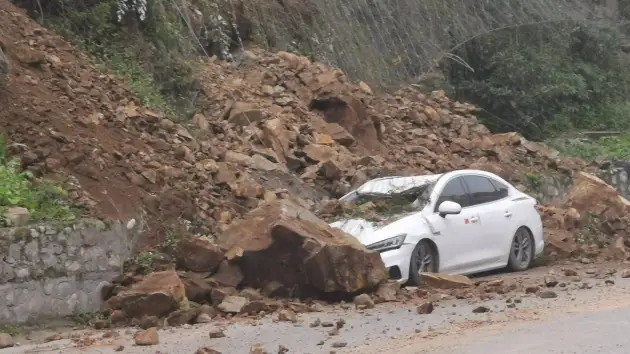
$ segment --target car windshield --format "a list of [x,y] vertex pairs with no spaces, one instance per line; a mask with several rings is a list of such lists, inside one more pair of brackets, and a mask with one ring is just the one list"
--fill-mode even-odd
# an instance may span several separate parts
[[343,218],[347,219],[352,218],[357,218],[374,221],[382,221],[422,210],[430,201],[430,197],[435,181],[426,181],[424,184],[412,186],[402,186],[390,189],[385,192],[372,192],[356,193],[351,197],[346,198],[346,202],[350,199],[351,207],[346,209]]

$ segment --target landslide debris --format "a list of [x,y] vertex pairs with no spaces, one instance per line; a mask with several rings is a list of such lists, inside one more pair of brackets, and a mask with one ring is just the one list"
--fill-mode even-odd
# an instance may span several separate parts
[[86,57],[58,36],[41,27],[7,1],[0,2],[0,29],[13,67],[10,86],[0,92],[0,124],[11,142],[20,143],[12,152],[21,156],[23,167],[37,174],[65,180],[73,202],[86,205],[92,213],[103,218],[124,219],[145,210],[155,222],[147,223],[153,227],[138,248],[154,246],[164,239],[164,227],[180,219],[188,220],[191,232],[212,238],[220,233],[234,220],[265,202],[296,195],[309,210],[325,197],[338,197],[368,179],[385,175],[441,172],[464,167],[489,169],[513,180],[520,178],[518,171],[554,169],[571,170],[575,162],[556,158],[542,145],[527,141],[515,134],[492,135],[475,117],[476,107],[451,101],[440,92],[427,96],[408,88],[392,94],[375,94],[363,83],[355,85],[340,71],[289,53],[272,54],[257,50],[245,52],[238,65],[208,59],[199,75],[209,102],[190,122],[178,123],[142,106],[118,78],[98,70]]
[[[209,59],[199,74],[209,103],[189,122],[179,122],[142,106],[120,79],[99,70],[82,54],[54,33],[42,28],[6,0],[0,0],[0,40],[11,64],[10,85],[0,89],[0,126],[14,144],[11,152],[20,157],[23,167],[37,175],[64,181],[73,202],[86,205],[91,213],[101,218],[122,219],[136,215],[141,210],[149,214],[150,231],[139,240],[138,249],[151,249],[164,244],[170,227],[185,220],[171,254],[164,257],[153,274],[139,275],[132,270],[118,278],[106,293],[107,326],[133,323],[145,329],[169,325],[204,322],[220,316],[252,316],[287,309],[296,313],[320,310],[319,302],[286,300],[292,296],[341,292],[346,296],[373,290],[377,293],[363,296],[361,308],[369,308],[373,302],[420,297],[433,300],[430,289],[411,294],[384,281],[386,274],[378,254],[368,251],[349,236],[329,228],[312,213],[324,198],[338,197],[371,178],[392,175],[439,173],[461,168],[477,168],[496,173],[517,184],[525,172],[556,171],[570,176],[585,165],[580,160],[559,158],[542,144],[531,142],[514,133],[492,134],[475,118],[477,108],[448,99],[441,91],[426,95],[407,87],[391,94],[375,93],[364,83],[354,84],[340,71],[286,52],[246,51],[235,65]],[[626,207],[605,207],[615,197],[611,192],[597,193],[601,185],[579,175],[566,203],[577,211],[562,207],[542,209],[549,229],[561,235],[552,241],[560,251],[576,240],[562,230],[568,225],[580,231],[583,212],[590,210],[589,198],[602,201],[597,209],[606,219],[604,232],[618,234],[625,253]],[[475,291],[504,293],[515,290],[516,285],[484,284],[452,291],[455,297],[470,298]],[[293,319],[291,312],[283,312],[283,318]]]

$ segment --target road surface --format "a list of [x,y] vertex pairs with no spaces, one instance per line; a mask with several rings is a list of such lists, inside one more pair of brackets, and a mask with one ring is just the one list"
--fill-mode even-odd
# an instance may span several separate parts
[[[125,346],[122,352],[132,354],[148,353],[191,354],[201,347],[208,347],[227,354],[249,353],[251,345],[262,344],[269,353],[277,353],[280,345],[287,348],[289,353],[371,353],[395,352],[401,354],[424,353],[440,354],[523,353],[630,353],[630,279],[623,279],[618,275],[609,277],[615,284],[606,284],[604,279],[585,277],[563,288],[555,288],[558,298],[544,299],[533,296],[516,296],[521,301],[515,305],[511,295],[487,301],[448,300],[440,301],[432,314],[424,315],[416,314],[416,304],[388,303],[362,312],[336,306],[323,312],[299,314],[299,323],[275,322],[271,318],[231,320],[225,322],[161,329],[159,345],[141,347],[133,345],[133,333],[138,329],[118,329],[116,337],[108,337],[111,333],[93,330],[82,332],[84,346],[77,347],[68,339],[45,343],[31,343],[12,348],[0,350],[1,354],[36,353],[114,353],[114,348]],[[338,334],[330,335],[331,327],[310,327],[317,320],[335,323],[342,318],[345,322]],[[218,327],[224,329],[225,337],[210,339],[209,332]],[[473,309],[481,305],[489,307],[490,313],[473,313]]]

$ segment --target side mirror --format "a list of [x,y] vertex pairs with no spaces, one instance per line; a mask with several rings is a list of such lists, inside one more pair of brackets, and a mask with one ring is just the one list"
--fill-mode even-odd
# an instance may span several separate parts
[[455,202],[449,201],[444,201],[439,205],[438,209],[439,215],[443,218],[444,218],[448,215],[455,215],[460,213],[462,209],[461,205]]

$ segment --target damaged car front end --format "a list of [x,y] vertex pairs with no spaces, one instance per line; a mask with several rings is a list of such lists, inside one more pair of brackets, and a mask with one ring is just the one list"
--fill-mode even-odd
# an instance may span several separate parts
[[367,248],[380,253],[391,279],[403,281],[407,280],[409,276],[409,261],[418,241],[409,228],[430,228],[420,213],[430,201],[430,197],[433,187],[442,175],[429,175],[425,176],[397,177],[381,178],[369,181],[340,199],[341,203],[353,205],[347,212],[329,226],[338,228],[355,237]]

